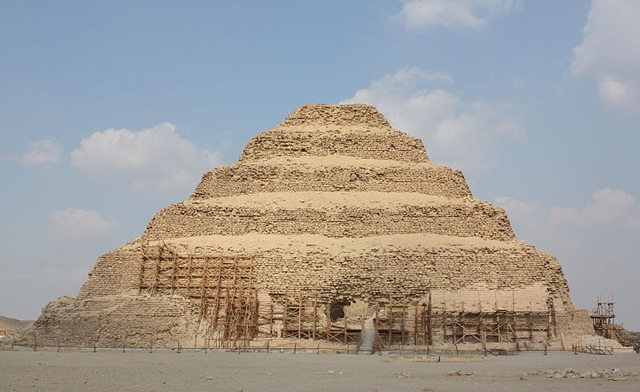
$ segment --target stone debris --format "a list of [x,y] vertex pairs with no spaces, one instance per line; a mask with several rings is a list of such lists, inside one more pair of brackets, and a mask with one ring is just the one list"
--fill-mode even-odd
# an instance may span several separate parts
[[404,378],[412,378],[416,377],[412,374],[407,372],[396,372],[391,374],[391,376],[394,378],[399,378],[397,379]]
[[617,368],[586,371],[582,371],[574,368],[563,368],[565,369],[547,370],[540,370],[524,374],[522,377],[526,378],[527,375],[542,376],[553,379],[592,379],[606,379],[612,381],[624,381],[637,378],[638,374],[637,372],[623,371]]

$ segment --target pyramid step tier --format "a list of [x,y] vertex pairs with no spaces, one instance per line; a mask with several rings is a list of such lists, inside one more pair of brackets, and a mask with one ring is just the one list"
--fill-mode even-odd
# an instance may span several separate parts
[[255,160],[263,160],[278,157],[327,156],[336,155],[370,159],[394,160],[403,162],[424,163],[429,161],[422,141],[407,134],[394,130],[388,129],[383,132],[377,130],[356,128],[352,127],[335,129],[329,128],[323,131],[319,131],[317,126],[312,129],[286,127],[288,128],[277,128],[259,134],[250,141],[245,148],[239,160],[242,163]]
[[343,127],[354,126],[377,129],[391,129],[391,125],[386,119],[375,107],[361,104],[349,104],[339,105],[313,104],[299,107],[289,114],[285,120],[280,126],[292,128],[299,127],[311,127],[334,126]]
[[222,197],[243,194],[273,192],[294,192],[317,191],[323,192],[340,191],[352,191],[365,192],[369,191],[419,193],[450,198],[472,197],[468,186],[461,172],[450,168],[429,163],[413,164],[394,161],[375,160],[333,156],[331,157],[319,157],[277,158],[266,161],[221,167],[211,171],[205,175],[193,194],[192,198]]
[[[466,301],[466,311],[481,302],[495,303],[499,297],[501,303],[508,300],[508,309],[546,306],[548,296],[562,298],[564,290],[555,290],[559,287],[566,288],[566,281],[556,279],[561,267],[555,258],[517,240],[507,242],[427,234],[384,235],[364,238],[334,238],[317,235],[266,235],[253,233],[239,236],[208,236],[172,239],[165,241],[151,241],[148,245],[162,244],[178,254],[251,255],[258,289],[275,295],[296,292],[316,293],[326,301],[345,292],[348,286],[350,296],[376,299],[385,298],[390,294],[419,298],[434,290],[449,291],[449,296],[438,298],[438,302],[456,298],[457,302]],[[518,298],[515,305],[512,291],[532,296]],[[171,273],[173,267],[170,261],[166,268]]]
[[208,235],[241,235],[253,232],[257,233],[286,235],[315,234],[331,237],[361,237],[388,234],[428,233],[464,237],[474,237],[507,241],[515,238],[505,211],[488,203],[479,202],[473,199],[449,199],[419,194],[370,192],[300,192],[296,193],[266,193],[206,199],[202,200],[193,199],[172,205],[158,213],[148,225],[143,237],[147,239],[160,239]]

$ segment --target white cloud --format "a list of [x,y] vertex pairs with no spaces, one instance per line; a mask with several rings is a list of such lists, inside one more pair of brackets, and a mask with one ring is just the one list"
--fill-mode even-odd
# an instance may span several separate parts
[[48,234],[50,239],[55,242],[62,242],[95,239],[115,234],[120,231],[120,227],[114,219],[106,219],[100,216],[99,212],[80,209],[67,209],[54,212],[49,216],[48,225]]
[[58,163],[61,161],[63,146],[51,139],[42,139],[35,142],[28,144],[28,151],[20,155],[12,154],[7,156],[6,159],[16,162],[25,167],[32,167]]
[[535,203],[526,203],[509,196],[495,196],[493,203],[494,204],[503,208],[507,211],[509,218],[529,218],[536,212],[538,208]]
[[175,126],[169,123],[163,123],[138,132],[125,129],[108,129],[103,132],[97,132],[82,140],[80,146],[71,153],[72,165],[88,174],[123,179],[129,182],[133,191],[142,191],[150,189],[164,190],[173,189],[191,189],[197,182],[203,173],[220,164],[219,153],[202,150],[193,143],[181,137],[176,130]]
[[512,197],[495,197],[494,203],[505,208],[518,238],[537,248],[558,258],[568,281],[574,304],[580,308],[594,306],[597,294],[614,295],[616,298],[617,322],[623,322],[633,326],[634,330],[640,330],[640,316],[636,313],[637,304],[633,301],[637,296],[636,282],[640,264],[638,257],[640,253],[640,246],[637,238],[640,227],[640,204],[634,196],[626,191],[605,188],[593,193],[591,200],[583,206],[559,207],[548,207],[520,201]]
[[360,90],[343,103],[366,103],[377,107],[395,128],[423,139],[427,150],[436,151],[431,157],[435,162],[457,168],[469,173],[488,170],[499,163],[492,152],[503,143],[523,135],[524,131],[519,120],[510,113],[509,104],[493,104],[480,101],[471,102],[441,88],[433,88],[430,84],[452,83],[452,77],[444,73],[434,73],[414,68],[409,68],[373,81],[367,89]]
[[640,14],[640,2],[636,0],[593,0],[589,16],[584,31],[583,42],[573,50],[575,55],[572,66],[573,73],[577,76],[591,78],[598,83],[601,98],[606,105],[618,109],[632,111],[640,111],[640,46],[637,41],[640,36],[640,24],[637,19]]
[[598,225],[614,225],[629,228],[640,228],[640,204],[634,196],[622,190],[613,190],[608,188],[604,188],[596,192],[592,195],[592,201],[582,208],[566,207],[559,207],[555,206],[551,209],[550,220],[551,224],[559,226],[573,226],[582,227]]
[[399,23],[411,30],[417,30],[432,26],[457,27],[476,29],[486,27],[489,19],[507,13],[518,4],[516,0],[405,0],[400,12],[389,19],[394,22]]

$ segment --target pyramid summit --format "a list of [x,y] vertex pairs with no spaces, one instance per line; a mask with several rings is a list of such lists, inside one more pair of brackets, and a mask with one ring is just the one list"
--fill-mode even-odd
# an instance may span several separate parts
[[[343,105],[305,105],[293,111],[281,124],[249,140],[237,164],[213,169],[205,175],[188,200],[165,207],[155,215],[139,238],[99,257],[76,298],[64,297],[49,304],[32,328],[42,345],[107,346],[174,347],[178,341],[185,347],[224,347],[262,344],[267,340],[320,342],[365,346],[372,335],[382,348],[400,345],[449,345],[465,343],[468,347],[540,347],[559,342],[559,337],[594,333],[587,311],[575,309],[558,260],[515,238],[505,210],[474,198],[461,171],[431,163],[421,140],[394,129],[374,107],[358,104]],[[23,333],[22,341],[27,344],[29,333]]]

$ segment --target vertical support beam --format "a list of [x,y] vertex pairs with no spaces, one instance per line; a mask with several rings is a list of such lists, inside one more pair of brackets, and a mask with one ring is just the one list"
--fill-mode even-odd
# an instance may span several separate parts
[[298,339],[302,339],[302,330],[303,312],[304,304],[303,299],[302,292],[299,293],[298,306]]
[[345,316],[343,319],[344,321],[343,333],[344,337],[344,344],[348,344],[348,317]]
[[404,347],[405,343],[405,337],[406,333],[405,328],[406,330],[406,297],[402,296],[402,313],[401,318],[402,316],[401,323],[401,343]]
[[158,290],[159,283],[160,279],[161,271],[160,265],[162,260],[160,257],[155,261],[155,267],[156,265],[155,271],[155,275],[154,284],[152,290],[152,296],[155,296]]
[[[251,339],[257,336],[259,330],[260,320],[259,322],[260,315],[259,317],[260,306],[258,292],[254,287],[255,287],[252,281],[251,286],[252,291],[253,289],[254,296],[253,294],[254,302],[253,306],[254,308],[254,317],[252,323]],[[251,277],[253,277],[253,273],[251,268]]]
[[192,272],[193,256],[189,255],[188,261],[187,280],[187,296],[190,297],[191,295],[191,286]]
[[497,329],[498,341],[501,342],[503,341],[502,337],[501,326],[501,318],[499,314],[496,316],[497,324]]
[[313,312],[312,316],[313,326],[312,339],[316,341],[317,335],[317,317],[318,295],[317,292],[314,296],[313,301]]
[[331,315],[331,303],[327,301],[326,308],[326,321],[327,319],[326,326],[326,340],[328,341],[332,340],[330,338],[332,322]]
[[379,330],[380,326],[379,317],[379,311],[378,306],[376,306],[375,315],[375,324],[374,324],[376,336],[379,338]]
[[429,290],[428,300],[427,315],[427,332],[428,334],[427,343],[429,346],[433,345],[432,324],[432,299],[431,290]]
[[170,292],[172,296],[175,293],[176,285],[177,265],[178,261],[178,256],[177,254],[173,254],[173,260],[172,273],[170,279]]
[[200,317],[202,318],[206,313],[206,286],[208,278],[208,267],[205,263],[205,265],[203,265],[203,274],[201,278],[200,293]]
[[388,314],[388,324],[389,322],[387,337],[387,346],[391,348],[392,340],[392,332],[395,321],[393,315],[393,298],[392,294],[389,295]]
[[270,303],[269,325],[269,331],[270,337],[273,337],[274,335],[274,327],[273,323],[274,319],[274,307],[273,298]]
[[417,346],[418,344],[418,338],[419,332],[418,334],[419,318],[419,314],[420,314],[418,310],[419,305],[417,303],[413,310],[413,344]]
[[487,347],[486,345],[487,341],[486,336],[486,332],[483,330],[481,333],[481,345],[482,349],[486,356],[486,351]]
[[140,266],[139,287],[138,295],[142,295],[142,288],[144,284],[144,278],[145,264],[147,261],[148,257],[145,251],[145,248],[144,243],[141,247],[141,251],[142,255]]
[[287,324],[288,318],[288,313],[289,303],[288,296],[285,296],[284,302],[283,317],[283,334],[282,338],[287,338],[288,326],[288,322]]

